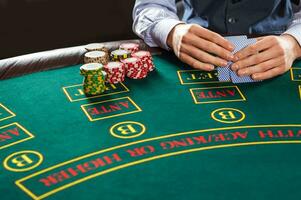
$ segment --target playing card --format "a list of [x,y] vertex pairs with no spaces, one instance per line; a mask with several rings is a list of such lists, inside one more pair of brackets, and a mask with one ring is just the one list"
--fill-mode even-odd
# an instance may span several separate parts
[[[257,40],[255,39],[240,39],[232,40],[233,39],[229,40],[235,45],[235,49],[233,53],[235,53],[248,46],[252,44],[256,43]],[[241,83],[256,82],[249,76],[244,76],[240,77],[235,73],[237,72],[232,71],[231,68],[232,63],[231,62],[230,69],[230,76],[233,83]]]
[[247,40],[248,39],[246,35],[241,35],[237,36],[227,36],[224,38],[230,41],[243,40]]
[[[230,61],[227,66],[223,67],[217,67],[218,74],[218,78],[220,82],[224,82],[231,81],[231,77],[230,72],[231,71],[230,67],[232,64]],[[232,36],[224,37],[228,40],[234,44],[235,43],[238,41],[243,41],[247,40],[247,36],[243,35],[241,36]],[[235,45],[235,49],[236,51],[236,47]]]
[[230,67],[231,63],[228,63],[228,65],[224,67],[217,67],[218,77],[218,78],[220,82],[226,82],[231,81],[230,71]]

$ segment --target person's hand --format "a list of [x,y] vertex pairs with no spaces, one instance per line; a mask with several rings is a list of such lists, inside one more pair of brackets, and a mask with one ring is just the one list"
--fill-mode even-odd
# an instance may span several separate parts
[[237,72],[238,76],[251,76],[255,80],[263,80],[271,78],[282,74],[288,71],[291,67],[294,60],[301,56],[301,48],[296,40],[292,36],[288,35],[283,35],[281,36],[269,36],[258,38],[258,41],[256,43],[245,48],[235,54],[235,61],[232,66],[232,70]]
[[180,60],[188,64],[194,68],[209,71],[213,70],[215,66],[226,66],[228,62],[233,60],[235,58],[231,52],[234,50],[234,46],[228,41],[218,34],[213,32],[198,25],[190,24],[179,24],[173,28],[169,35],[167,39],[167,43],[174,51]]

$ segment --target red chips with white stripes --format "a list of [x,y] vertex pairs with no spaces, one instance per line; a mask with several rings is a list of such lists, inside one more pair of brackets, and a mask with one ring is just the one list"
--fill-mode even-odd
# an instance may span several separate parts
[[[125,81],[125,77],[133,79],[142,79],[147,77],[149,71],[153,71],[155,67],[153,61],[150,51],[139,51],[139,44],[135,43],[124,43],[119,46],[119,49],[110,52],[111,57],[111,61],[104,65],[104,70],[107,74],[107,82],[111,84],[117,84]],[[102,48],[104,46],[98,45],[91,45],[90,50],[98,48]]]
[[148,51],[138,51],[133,53],[132,52],[132,57],[136,57],[141,59],[142,63],[147,66],[149,71],[153,71],[155,69],[155,65],[154,65],[152,57],[150,52]]
[[122,44],[121,44],[119,48],[127,51],[131,53],[133,53],[139,51],[139,44],[133,43],[124,43]]
[[125,64],[125,66],[127,73],[127,77],[134,79],[142,79],[146,77],[149,71],[147,66],[143,65],[143,64],[140,58],[134,57],[130,58],[128,58],[121,61]]
[[109,62],[108,64],[104,66],[104,69],[107,73],[107,82],[111,83],[112,84],[116,84],[122,82],[124,82],[125,78],[126,72],[125,64],[120,62]]

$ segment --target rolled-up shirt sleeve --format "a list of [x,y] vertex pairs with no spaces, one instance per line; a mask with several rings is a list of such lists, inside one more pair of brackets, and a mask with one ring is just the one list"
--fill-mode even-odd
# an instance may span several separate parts
[[133,31],[141,38],[151,47],[157,47],[159,46],[167,50],[170,49],[166,43],[168,35],[173,28],[178,24],[184,23],[178,19],[175,0],[136,0],[136,2],[133,11]]
[[294,14],[294,18],[290,25],[289,25],[287,30],[283,33],[285,34],[288,34],[292,36],[296,39],[300,46],[301,46],[301,3],[298,7],[298,9],[296,13]]

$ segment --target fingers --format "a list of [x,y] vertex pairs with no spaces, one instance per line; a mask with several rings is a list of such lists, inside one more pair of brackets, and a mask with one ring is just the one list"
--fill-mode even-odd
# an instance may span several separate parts
[[201,62],[198,60],[192,57],[185,53],[181,53],[180,56],[180,58],[181,60],[189,65],[194,68],[197,69],[208,71],[210,71],[214,70],[214,66],[213,65]]
[[271,37],[267,37],[261,40],[260,40],[254,44],[247,47],[239,51],[234,55],[235,57],[235,61],[244,59],[245,58],[252,55],[257,54],[257,53],[267,49],[274,45],[274,41],[271,41],[273,40],[269,38]]
[[198,25],[180,25],[174,29],[174,32],[169,36],[173,38],[172,43],[172,47],[176,55],[184,62],[190,65],[195,68],[209,71],[214,69],[214,65],[219,66],[226,66],[228,63],[228,61],[233,61],[234,57],[231,52],[235,48],[231,43],[218,34],[208,30]]
[[225,60],[215,56],[211,55],[210,54],[195,47],[191,45],[183,44],[181,48],[181,51],[200,61],[201,62],[207,63],[218,66],[226,66],[228,62]]
[[189,32],[194,33],[198,36],[198,37],[203,38],[207,40],[217,44],[222,47],[230,51],[232,51],[234,50],[234,46],[227,40],[220,35],[216,33],[202,27],[198,25],[192,25],[189,31]]
[[201,38],[200,38],[193,34],[187,34],[187,35],[183,37],[183,43],[187,43],[192,45],[207,52],[211,53],[218,56],[218,57],[222,58],[227,61],[231,61],[234,60],[234,57],[232,53],[228,50],[223,48],[216,44]]
[[277,48],[271,48],[256,54],[255,54],[245,58],[236,62],[232,65],[232,70],[237,71],[237,70],[252,66],[266,61],[271,59],[276,58],[282,54]]
[[250,67],[238,70],[237,73],[240,76],[249,76],[256,73],[259,73],[267,71],[277,66],[284,64],[283,59],[281,58],[275,58],[277,59],[272,59],[258,64]]
[[276,76],[283,74],[285,71],[286,67],[282,65],[283,66],[279,66],[275,68],[273,68],[265,72],[260,73],[256,73],[252,75],[252,78],[255,80],[264,80],[269,79]]
[[232,70],[237,71],[238,76],[251,76],[255,80],[263,80],[271,78],[277,76],[286,72],[290,67],[295,58],[292,52],[292,46],[288,41],[281,38],[283,36],[266,36],[268,37],[261,38],[253,45],[251,45],[242,50],[235,55],[238,58],[235,58],[236,62],[232,66]]

